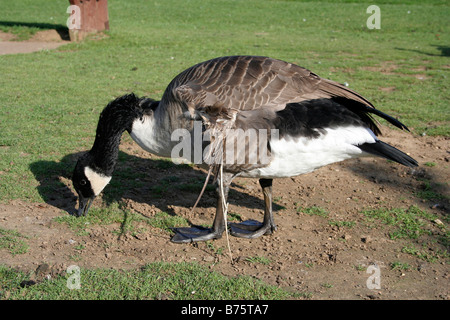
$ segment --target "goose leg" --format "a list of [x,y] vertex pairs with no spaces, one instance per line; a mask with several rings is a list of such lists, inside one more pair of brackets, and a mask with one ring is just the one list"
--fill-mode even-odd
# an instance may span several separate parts
[[229,226],[231,235],[238,237],[246,238],[250,239],[260,237],[261,235],[265,235],[272,234],[272,232],[276,230],[276,226],[274,222],[272,210],[272,179],[260,179],[259,182],[262,188],[264,196],[264,202],[265,206],[263,223],[253,220],[249,220],[238,224],[236,223],[230,223]]
[[232,176],[228,174],[224,174],[224,178],[223,193],[225,198],[223,200],[219,185],[216,190],[218,195],[217,202],[216,213],[212,228],[208,228],[200,226],[187,227],[179,228],[173,228],[175,235],[171,239],[172,242],[177,243],[186,243],[202,241],[206,241],[214,239],[220,239],[225,229],[223,206],[222,204],[227,202],[228,193],[229,189],[229,185],[231,184]]

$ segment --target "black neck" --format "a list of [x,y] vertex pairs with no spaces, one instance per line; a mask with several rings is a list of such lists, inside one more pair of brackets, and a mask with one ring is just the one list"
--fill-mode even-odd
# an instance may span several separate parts
[[131,127],[135,119],[142,118],[144,111],[141,104],[149,99],[140,99],[133,94],[129,94],[118,98],[107,105],[100,115],[96,132],[96,137],[92,148],[89,153],[92,155],[92,165],[96,171],[108,176],[111,176],[115,168],[119,152],[119,147],[122,135],[125,130],[131,131]]
[[120,141],[124,130],[120,130],[105,136],[97,134],[92,148],[90,151],[93,157],[93,161],[92,165],[94,170],[103,174],[107,176],[111,176],[115,168],[116,163],[118,158]]

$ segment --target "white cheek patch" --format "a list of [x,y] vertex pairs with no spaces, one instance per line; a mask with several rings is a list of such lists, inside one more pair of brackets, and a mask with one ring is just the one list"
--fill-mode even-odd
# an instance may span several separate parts
[[93,191],[96,196],[100,194],[101,192],[106,186],[110,181],[112,177],[109,177],[98,173],[93,170],[89,167],[85,167],[84,173],[89,180],[90,183]]

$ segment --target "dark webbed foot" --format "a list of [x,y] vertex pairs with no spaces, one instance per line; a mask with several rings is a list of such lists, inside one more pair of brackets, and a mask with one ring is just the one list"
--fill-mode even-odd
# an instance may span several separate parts
[[177,243],[189,243],[193,242],[206,241],[214,239],[218,239],[222,237],[222,232],[216,232],[212,229],[199,226],[192,227],[188,227],[176,228],[171,229],[176,233],[171,239],[172,242]]
[[[227,173],[224,180],[223,194],[219,188],[217,188],[218,198],[216,210],[216,214],[212,228],[207,228],[199,226],[180,228],[173,228],[175,234],[172,238],[171,241],[175,243],[186,243],[211,240],[221,238],[222,234],[225,229],[224,212],[223,203],[225,203],[228,195],[229,186],[233,177],[232,174]],[[231,235],[238,237],[251,239],[266,235],[272,234],[276,230],[276,226],[274,222],[272,211],[272,179],[260,179],[259,182],[263,190],[265,207],[264,212],[264,221],[261,223],[255,220],[250,220],[239,223],[228,223]]]
[[232,174],[226,173],[223,178],[223,191],[217,188],[218,200],[217,198],[216,215],[213,224],[212,228],[208,228],[199,226],[186,227],[180,228],[174,228],[172,229],[175,233],[171,240],[172,242],[177,243],[186,243],[202,241],[206,241],[214,239],[220,239],[225,229],[225,224],[223,207],[223,203],[225,203],[228,195],[229,186],[232,180],[233,176]]
[[251,239],[259,237],[263,235],[267,235],[271,234],[276,230],[276,226],[274,222],[272,211],[272,179],[260,179],[259,182],[263,190],[265,207],[264,212],[264,219],[263,224],[255,220],[248,220],[238,224],[236,223],[231,223],[227,226],[229,226],[231,235],[238,237],[246,238]]
[[276,226],[269,223],[264,224],[255,220],[248,220],[241,223],[229,223],[228,225],[231,235],[238,237],[251,239],[259,237],[263,235],[270,235],[276,230]]

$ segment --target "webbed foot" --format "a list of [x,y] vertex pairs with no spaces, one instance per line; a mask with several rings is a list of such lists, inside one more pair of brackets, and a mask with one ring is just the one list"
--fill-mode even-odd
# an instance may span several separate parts
[[266,223],[264,224],[255,220],[247,220],[241,223],[229,223],[228,225],[230,232],[230,234],[237,237],[246,238],[250,239],[257,238],[263,235],[269,235],[273,233],[277,229],[275,225],[271,223]]
[[206,241],[214,239],[218,239],[222,237],[222,233],[217,232],[212,229],[199,226],[195,226],[193,227],[187,227],[175,228],[171,229],[175,232],[175,235],[171,238],[171,242],[178,243],[188,243],[202,241]]

